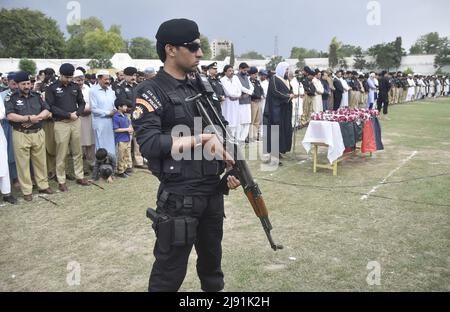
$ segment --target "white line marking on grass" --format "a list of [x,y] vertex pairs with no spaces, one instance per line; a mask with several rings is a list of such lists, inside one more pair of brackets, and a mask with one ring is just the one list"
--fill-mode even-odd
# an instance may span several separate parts
[[398,167],[394,169],[380,182],[376,185],[367,193],[360,198],[361,200],[365,200],[366,199],[373,193],[382,185],[386,182],[389,177],[390,177],[403,166],[410,160],[419,152],[415,151],[414,150],[408,157],[404,159]]

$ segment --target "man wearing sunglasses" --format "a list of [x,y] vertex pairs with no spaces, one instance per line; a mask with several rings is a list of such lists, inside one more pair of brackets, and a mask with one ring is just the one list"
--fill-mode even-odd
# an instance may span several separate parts
[[[200,117],[194,102],[186,99],[200,93],[198,81],[188,79],[188,75],[196,72],[199,61],[203,55],[200,45],[200,35],[197,24],[193,21],[185,19],[172,19],[161,24],[156,35],[157,43],[157,52],[164,65],[153,79],[145,81],[138,85],[135,91],[135,108],[132,114],[133,125],[142,155],[147,158],[149,168],[160,181],[156,212],[150,208],[147,212],[153,223],[157,238],[154,249],[155,260],[149,280],[149,291],[178,291],[185,277],[189,255],[194,245],[198,256],[197,272],[201,282],[201,288],[205,291],[219,291],[223,289],[224,283],[221,267],[224,207],[223,194],[239,186],[239,181],[231,175],[222,180],[220,176],[224,171],[225,165],[231,167],[234,163],[215,134],[195,133],[194,117]],[[181,151],[193,157],[180,160],[176,156]],[[175,131],[177,126],[181,126],[188,130],[181,136],[179,131]],[[205,157],[205,152],[214,157]],[[208,145],[216,148],[208,149]]]

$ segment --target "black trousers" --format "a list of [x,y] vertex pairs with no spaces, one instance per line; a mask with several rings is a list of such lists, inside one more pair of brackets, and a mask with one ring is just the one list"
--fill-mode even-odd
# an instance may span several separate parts
[[174,231],[157,231],[157,239],[154,248],[155,259],[150,276],[148,290],[152,292],[173,292],[178,291],[186,275],[188,259],[194,245],[198,256],[196,267],[203,291],[221,291],[224,287],[224,277],[221,267],[222,249],[221,244],[223,233],[224,204],[222,194],[207,196],[196,196],[188,197],[167,193],[163,196],[165,192],[161,190],[159,191],[157,212],[166,214],[172,218],[188,217],[190,220],[194,219],[199,222],[196,227],[194,237],[183,244],[173,242]]
[[336,92],[335,90],[334,94],[334,98],[333,109],[335,111],[339,109],[341,103],[342,97],[342,93]]
[[383,108],[383,114],[388,114],[388,106],[389,102],[388,95],[379,95],[377,99],[377,108],[379,112],[381,112],[381,108]]

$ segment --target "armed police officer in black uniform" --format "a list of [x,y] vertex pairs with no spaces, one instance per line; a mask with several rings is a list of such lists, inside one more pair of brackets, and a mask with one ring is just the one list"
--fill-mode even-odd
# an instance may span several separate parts
[[75,69],[73,64],[65,63],[60,66],[60,78],[47,88],[45,92],[45,98],[50,108],[54,122],[54,131],[56,147],[56,174],[59,185],[58,187],[61,192],[69,191],[66,185],[66,158],[70,148],[70,154],[73,159],[74,172],[76,179],[76,183],[85,186],[90,185],[84,175],[81,142],[81,121],[79,118],[84,111],[85,103],[82,92],[79,86],[72,81]]
[[221,82],[218,76],[217,75],[218,70],[217,66],[217,62],[214,62],[207,66],[208,70],[208,80],[212,87],[219,101],[222,102],[225,100],[225,93]]
[[[223,194],[239,186],[239,182],[235,177],[228,175],[226,180],[220,178],[226,163],[228,167],[235,163],[225,151],[216,134],[197,133],[180,136],[173,130],[177,126],[194,129],[194,117],[200,116],[194,102],[186,99],[200,93],[199,80],[189,80],[188,75],[195,71],[203,54],[200,47],[200,34],[196,23],[186,19],[172,19],[161,24],[156,35],[157,43],[157,52],[164,65],[154,78],[139,84],[135,91],[135,108],[132,115],[133,124],[141,152],[148,160],[149,168],[160,181],[156,213],[151,216],[157,237],[154,249],[155,260],[149,280],[149,291],[177,291],[183,282],[186,272],[189,255],[194,244],[198,256],[197,265],[197,272],[201,282],[201,288],[205,291],[221,291],[224,286],[223,275],[221,267],[224,207],[223,202]],[[200,160],[175,160],[178,151],[182,151],[192,155],[200,149]],[[201,151],[208,146],[215,146],[209,151],[225,160],[207,160]],[[220,184],[225,186],[221,191]]]

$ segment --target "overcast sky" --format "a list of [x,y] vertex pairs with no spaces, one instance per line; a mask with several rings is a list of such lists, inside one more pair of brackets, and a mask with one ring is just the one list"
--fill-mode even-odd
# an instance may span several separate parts
[[[234,42],[237,55],[252,49],[266,55],[274,54],[275,36],[278,36],[278,53],[287,58],[293,45],[327,51],[331,37],[335,36],[342,42],[367,48],[377,43],[392,41],[398,36],[402,36],[404,48],[408,50],[418,37],[428,32],[437,31],[442,36],[450,36],[450,0],[382,0],[378,1],[356,0],[341,0],[337,1],[321,0],[154,0],[109,0],[105,1],[87,0],[79,0],[81,19],[94,16],[101,19],[107,28],[112,24],[121,24],[123,37],[128,39],[139,36],[147,37],[152,40],[160,23],[168,19],[183,17],[195,20],[199,24],[200,32],[210,39],[228,39]],[[72,12],[66,7],[70,1],[52,0],[0,0],[1,8],[25,8],[38,9],[56,20],[66,35],[67,16]],[[367,9],[369,2],[378,2],[380,7],[379,25],[369,25],[368,20],[377,23],[377,9]]]

